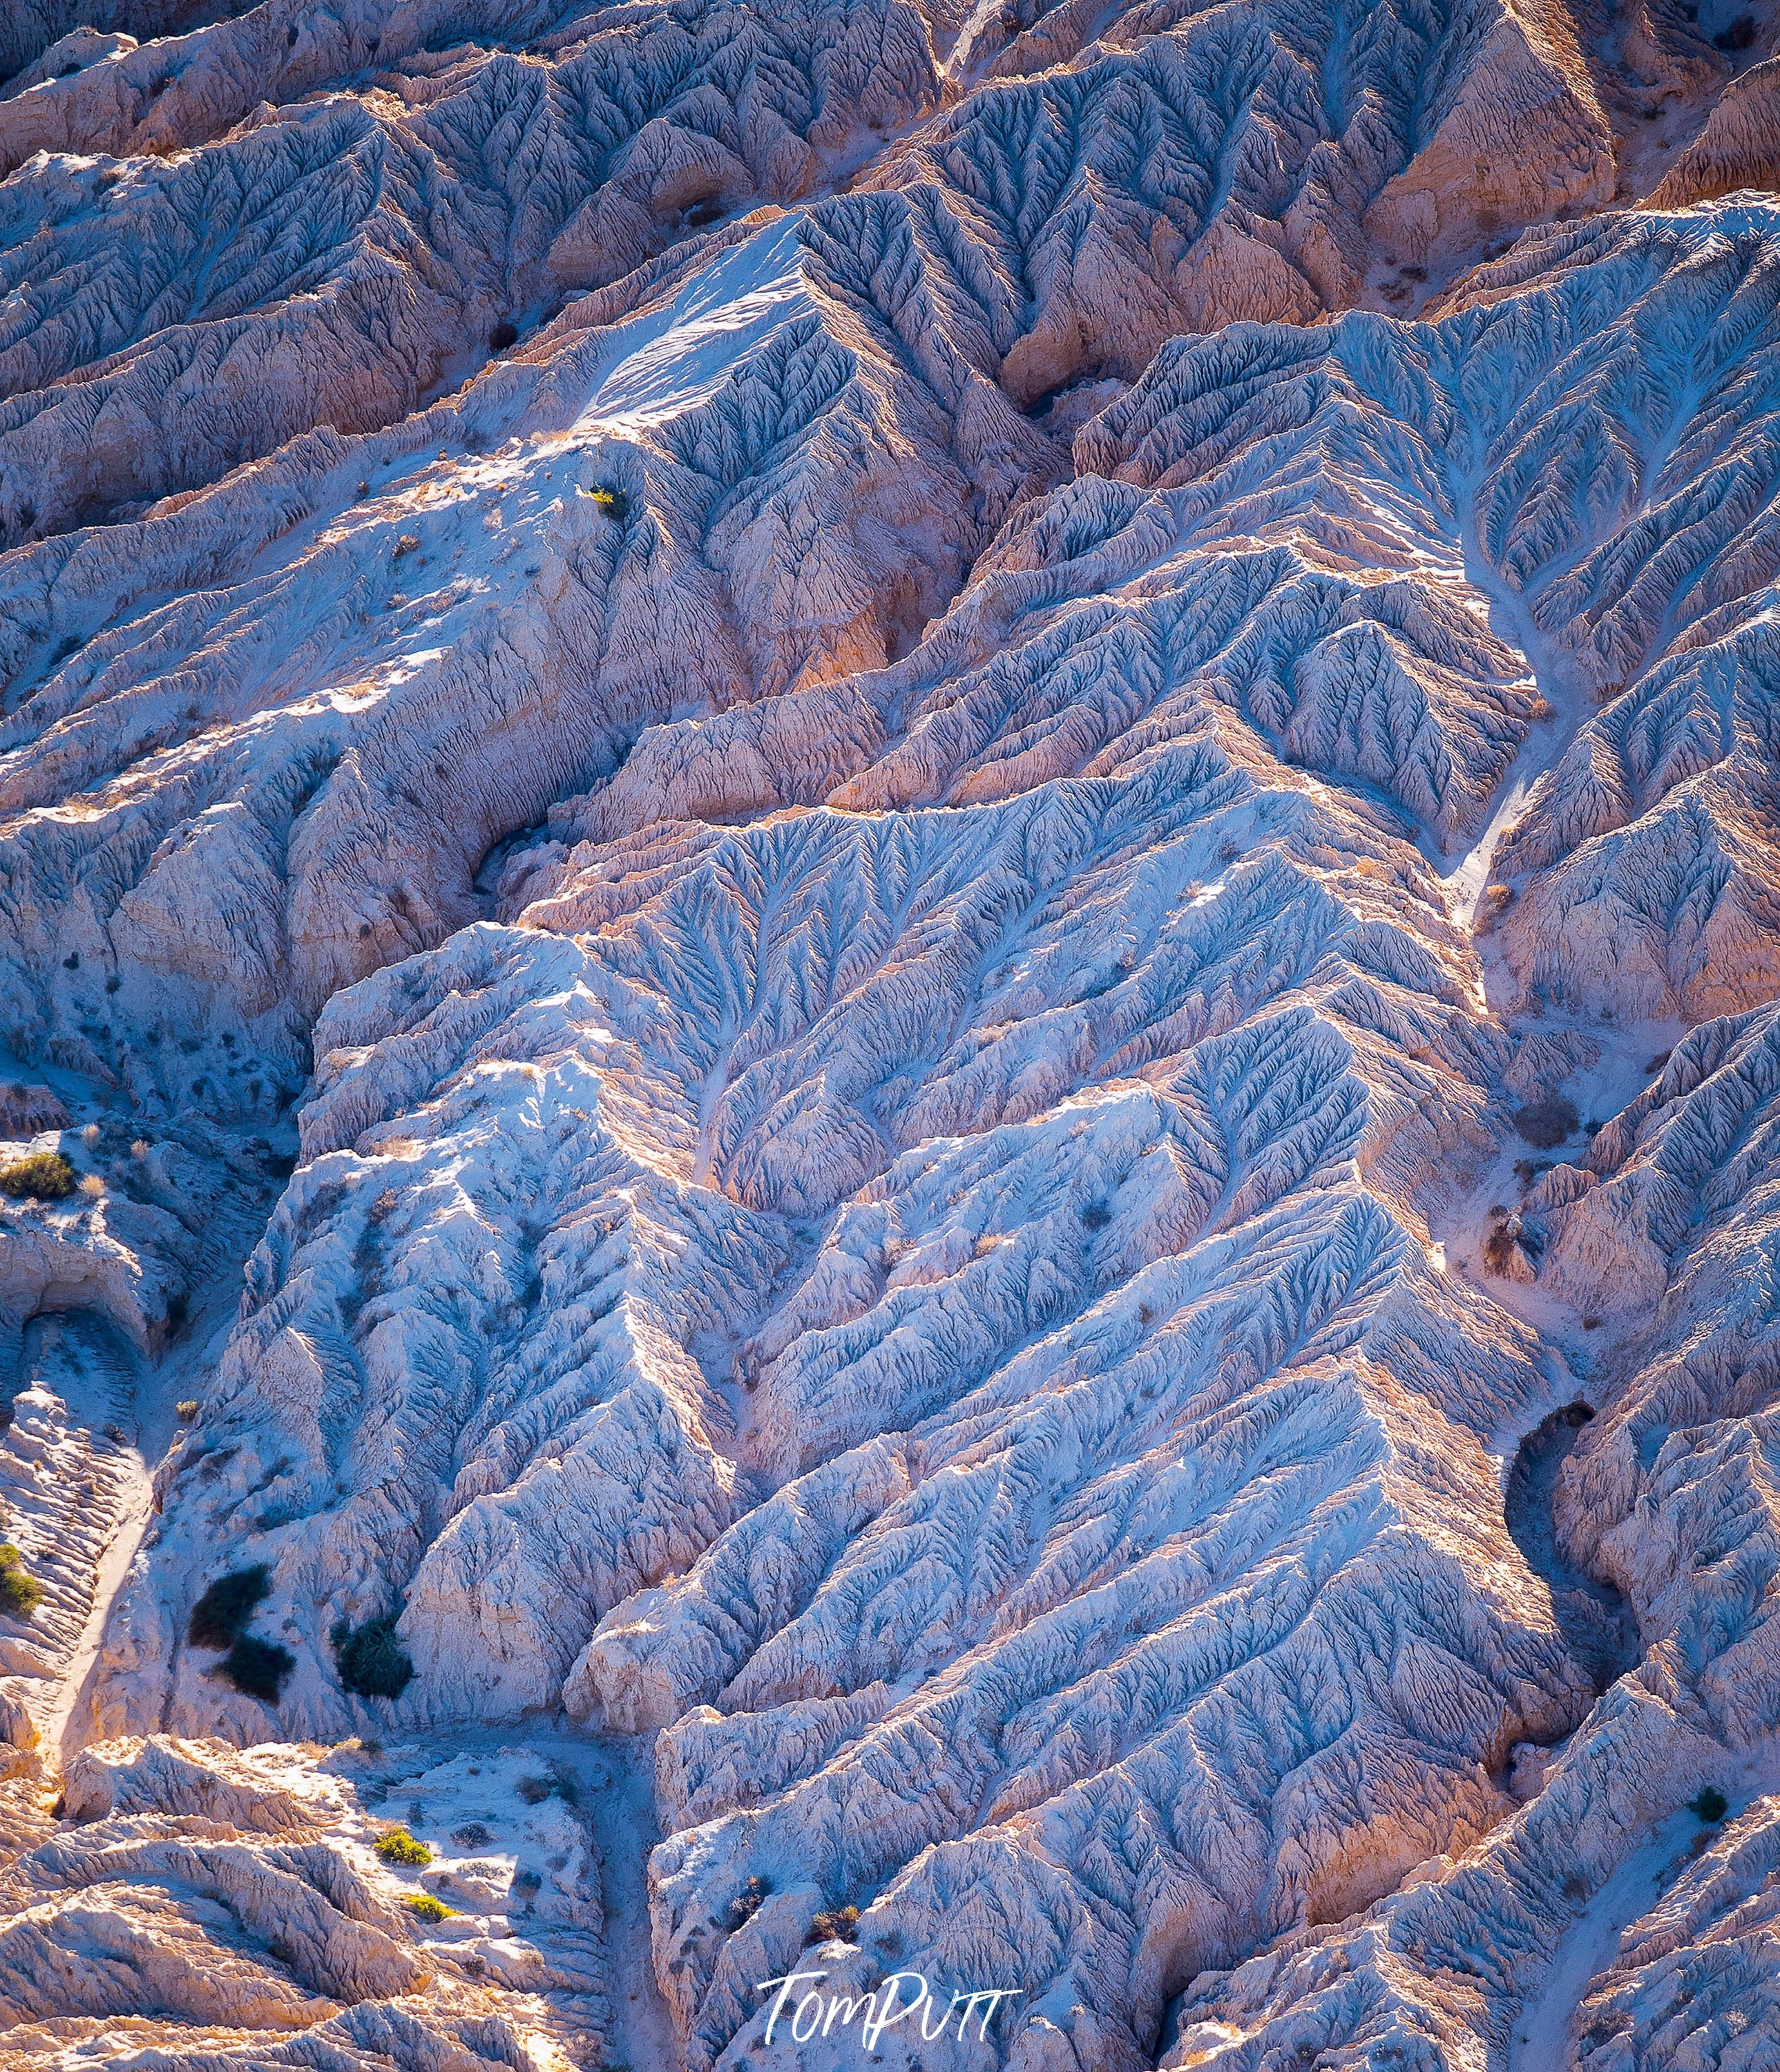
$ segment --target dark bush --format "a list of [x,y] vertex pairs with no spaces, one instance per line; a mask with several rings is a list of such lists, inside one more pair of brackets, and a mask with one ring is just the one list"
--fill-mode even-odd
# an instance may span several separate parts
[[504,320],[495,324],[490,335],[489,343],[491,352],[499,352],[508,349],[517,343],[519,334],[516,327],[510,322]]
[[473,1851],[487,1847],[494,1839],[491,1831],[481,1823],[472,1821],[452,1831],[451,1840],[460,1847]]
[[241,1638],[254,1610],[269,1593],[270,1568],[262,1564],[234,1571],[213,1581],[193,1607],[188,1626],[188,1638],[194,1646],[216,1651],[228,1650]]
[[1483,1252],[1485,1264],[1490,1272],[1499,1276],[1507,1276],[1512,1264],[1516,1247],[1515,1228],[1503,1222],[1493,1227],[1484,1240]]
[[288,1675],[296,1664],[293,1655],[284,1647],[244,1634],[236,1641],[221,1666],[224,1674],[239,1692],[270,1704],[277,1703]]
[[1689,1808],[1704,1823],[1717,1824],[1724,1819],[1729,1809],[1729,1802],[1725,1794],[1716,1787],[1708,1786],[1689,1804]]
[[753,1918],[771,1889],[766,1881],[757,1876],[751,1876],[747,1879],[742,1891],[731,1903],[728,1911],[728,1926],[732,1930],[740,1928]]
[[365,1622],[355,1629],[337,1624],[330,1635],[342,1683],[347,1690],[364,1697],[399,1698],[415,1673],[412,1661],[396,1638],[395,1615]]
[[539,1805],[552,1795],[552,1786],[549,1780],[537,1777],[524,1777],[518,1780],[515,1787],[518,1794],[525,1803],[530,1805]]
[[1515,1129],[1523,1139],[1540,1149],[1550,1149],[1564,1143],[1577,1129],[1580,1115],[1573,1103],[1561,1095],[1548,1095],[1520,1108],[1514,1118]]
[[59,1153],[39,1150],[0,1166],[0,1193],[15,1198],[64,1198],[74,1192],[77,1180],[73,1166]]
[[1079,1212],[1081,1223],[1089,1230],[1096,1231],[1106,1227],[1111,1220],[1111,1212],[1107,1204],[1096,1200],[1084,1205]]
[[627,516],[630,507],[627,492],[616,485],[601,483],[590,492],[593,500],[607,518],[615,523],[622,523]]
[[859,1909],[855,1906],[847,1906],[817,1914],[812,1919],[806,1938],[807,1942],[812,1944],[835,1940],[845,1941],[849,1939],[859,1919]]
[[42,1585],[23,1566],[19,1550],[10,1544],[0,1544],[0,1611],[23,1621],[30,1620],[44,1595]]

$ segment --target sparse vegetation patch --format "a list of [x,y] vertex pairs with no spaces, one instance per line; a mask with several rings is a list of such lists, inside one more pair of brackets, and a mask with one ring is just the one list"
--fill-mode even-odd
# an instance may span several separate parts
[[0,1192],[16,1198],[60,1199],[74,1193],[77,1182],[75,1169],[61,1153],[46,1150],[32,1153],[0,1166]]
[[221,1666],[223,1674],[238,1692],[273,1704],[280,1697],[285,1680],[295,1665],[294,1655],[281,1646],[245,1634],[236,1641]]
[[14,1618],[28,1621],[39,1606],[44,1593],[42,1584],[24,1568],[18,1548],[9,1544],[0,1544],[0,1610]]
[[433,1853],[429,1846],[416,1839],[405,1826],[396,1826],[385,1832],[374,1844],[375,1855],[385,1864],[402,1868],[424,1868],[433,1861]]
[[1514,1116],[1515,1130],[1523,1139],[1540,1149],[1551,1149],[1564,1143],[1577,1131],[1581,1116],[1573,1102],[1560,1094],[1548,1094],[1522,1107]]
[[270,1569],[263,1563],[233,1571],[212,1582],[194,1606],[188,1622],[188,1638],[195,1646],[219,1651],[228,1649],[242,1636],[256,1608],[269,1593]]
[[415,1673],[412,1662],[396,1638],[395,1615],[367,1621],[354,1629],[343,1622],[334,1626],[330,1636],[342,1682],[347,1690],[361,1696],[398,1699]]

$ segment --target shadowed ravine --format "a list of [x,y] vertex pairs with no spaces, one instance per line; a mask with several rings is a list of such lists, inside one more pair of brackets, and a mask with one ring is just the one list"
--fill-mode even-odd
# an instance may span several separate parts
[[1570,1651],[1601,1692],[1634,1665],[1638,1655],[1636,1630],[1622,1594],[1610,1584],[1591,1578],[1568,1557],[1553,1523],[1552,1506],[1559,1477],[1582,1429],[1596,1413],[1580,1398],[1548,1414],[1520,1444],[1504,1493],[1509,1533],[1530,1567],[1550,1588],[1554,1618]]

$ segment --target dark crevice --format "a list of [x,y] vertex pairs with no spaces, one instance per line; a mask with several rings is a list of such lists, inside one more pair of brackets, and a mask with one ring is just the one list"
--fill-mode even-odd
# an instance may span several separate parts
[[1636,1663],[1638,1651],[1635,1622],[1621,1593],[1612,1585],[1589,1576],[1572,1561],[1561,1544],[1553,1519],[1553,1502],[1561,1469],[1594,1411],[1579,1399],[1550,1413],[1522,1441],[1509,1475],[1505,1497],[1506,1521],[1511,1536],[1528,1564],[1550,1588],[1555,1620],[1566,1646],[1601,1694]]

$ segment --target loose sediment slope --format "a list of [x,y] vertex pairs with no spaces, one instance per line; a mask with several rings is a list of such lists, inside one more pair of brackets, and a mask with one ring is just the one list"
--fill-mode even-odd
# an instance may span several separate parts
[[[9,1531],[51,1590],[31,1621],[8,1621],[0,2037],[27,2064],[448,2066],[855,2062],[857,2029],[765,2041],[759,1981],[803,1967],[857,1997],[900,1967],[940,1991],[1011,1988],[993,2043],[1025,2072],[1212,2063],[1684,2065],[1774,2020],[1762,1905],[1775,1728],[1767,1266],[1777,928],[1770,730],[1780,465],[1780,204],[1763,197],[1771,31],[1738,15],[1468,9],[728,7],[308,10],[277,0],[237,15],[22,16],[0,49],[0,1036],[57,1075],[63,1112],[18,1117],[96,1182],[77,1202],[6,1210],[0,1255],[21,1387],[0,1453]],[[1712,1786],[1732,1823],[1690,1868],[1688,1800]],[[653,1983],[634,1977],[637,1852],[648,1868]],[[373,1852],[396,1820],[434,1852],[417,1874]],[[873,2047],[909,2072],[939,2049],[904,2022]],[[260,1189],[293,1106],[297,1159],[274,1207]]]

